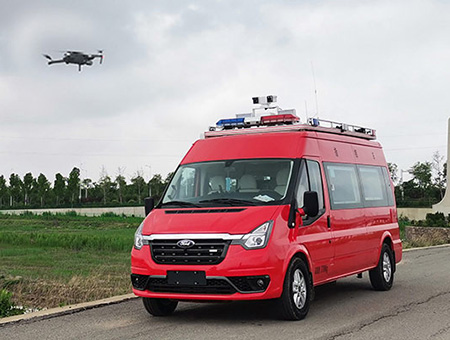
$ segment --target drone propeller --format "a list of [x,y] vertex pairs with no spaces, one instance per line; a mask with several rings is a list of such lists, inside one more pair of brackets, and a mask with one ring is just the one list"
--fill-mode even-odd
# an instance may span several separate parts
[[43,56],[51,61],[52,59],[49,55],[43,54]]
[[103,55],[103,50],[98,50],[96,51],[100,54],[99,58],[100,56],[100,62],[98,63],[102,64],[104,56]]

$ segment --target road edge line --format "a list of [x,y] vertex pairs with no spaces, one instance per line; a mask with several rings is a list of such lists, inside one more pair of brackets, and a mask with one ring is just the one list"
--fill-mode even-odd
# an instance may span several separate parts
[[437,248],[441,248],[450,247],[450,244],[441,244],[443,245],[438,245],[423,247],[419,247],[403,249],[402,252],[406,252],[420,250],[432,249]]
[[2,318],[0,318],[0,328],[4,326],[16,323],[29,321],[32,322],[44,319],[52,318],[54,317],[71,314],[87,310],[105,306],[120,303],[129,300],[133,299],[138,298],[135,294],[132,293],[124,295],[116,296],[99,300],[87,302],[65,306],[42,310],[25,314],[13,316]]

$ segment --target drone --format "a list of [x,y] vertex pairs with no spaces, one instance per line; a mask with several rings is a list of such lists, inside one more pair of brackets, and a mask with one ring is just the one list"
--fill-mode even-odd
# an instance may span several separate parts
[[93,60],[96,58],[100,58],[100,64],[102,64],[103,58],[103,51],[99,49],[97,54],[86,54],[82,52],[74,51],[68,51],[64,52],[63,58],[58,60],[54,60],[48,55],[43,53],[43,56],[49,60],[48,65],[57,64],[55,63],[78,64],[78,70],[81,71],[81,66],[84,65],[90,66],[93,65]]

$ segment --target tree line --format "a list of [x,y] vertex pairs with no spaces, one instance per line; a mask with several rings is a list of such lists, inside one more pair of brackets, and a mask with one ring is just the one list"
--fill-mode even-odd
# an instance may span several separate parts
[[[36,208],[94,206],[142,205],[145,197],[152,196],[158,201],[174,173],[169,173],[164,179],[160,174],[156,174],[147,182],[143,177],[142,172],[137,171],[128,182],[121,172],[112,179],[103,168],[99,180],[95,182],[88,178],[81,179],[79,168],[74,167],[67,177],[58,172],[52,182],[42,173],[35,178],[30,172],[25,174],[22,179],[18,174],[13,173],[7,178],[0,174],[0,209],[15,208]],[[443,157],[436,151],[431,161],[417,162],[409,169],[405,170],[401,169],[394,163],[388,163],[391,178],[395,186],[395,194],[398,207],[427,207],[438,202],[443,198],[446,188],[447,167]],[[413,178],[404,181],[404,174],[407,174]]]
[[[395,183],[395,193],[397,206],[402,207],[428,207],[439,202],[444,196],[446,188],[447,170],[447,165],[443,157],[436,151],[433,156],[431,161],[417,162],[410,168],[406,170],[399,169],[395,163],[388,163],[392,181]],[[405,173],[413,177],[407,181],[403,179]]]
[[79,168],[74,167],[67,177],[58,172],[52,182],[42,173],[36,177],[30,172],[21,177],[15,173],[10,174],[9,179],[0,174],[0,208],[31,208],[97,206],[118,205],[142,205],[144,198],[150,195],[157,200],[161,197],[167,184],[174,173],[169,173],[164,179],[160,174],[156,174],[147,182],[140,171],[136,172],[128,183],[123,173],[111,178],[103,168],[99,180],[95,182],[88,178],[82,179]]

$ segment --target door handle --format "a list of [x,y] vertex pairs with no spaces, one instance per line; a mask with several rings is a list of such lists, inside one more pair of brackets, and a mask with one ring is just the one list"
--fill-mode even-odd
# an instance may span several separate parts
[[327,216],[327,226],[330,230],[331,226],[331,221],[330,216]]

